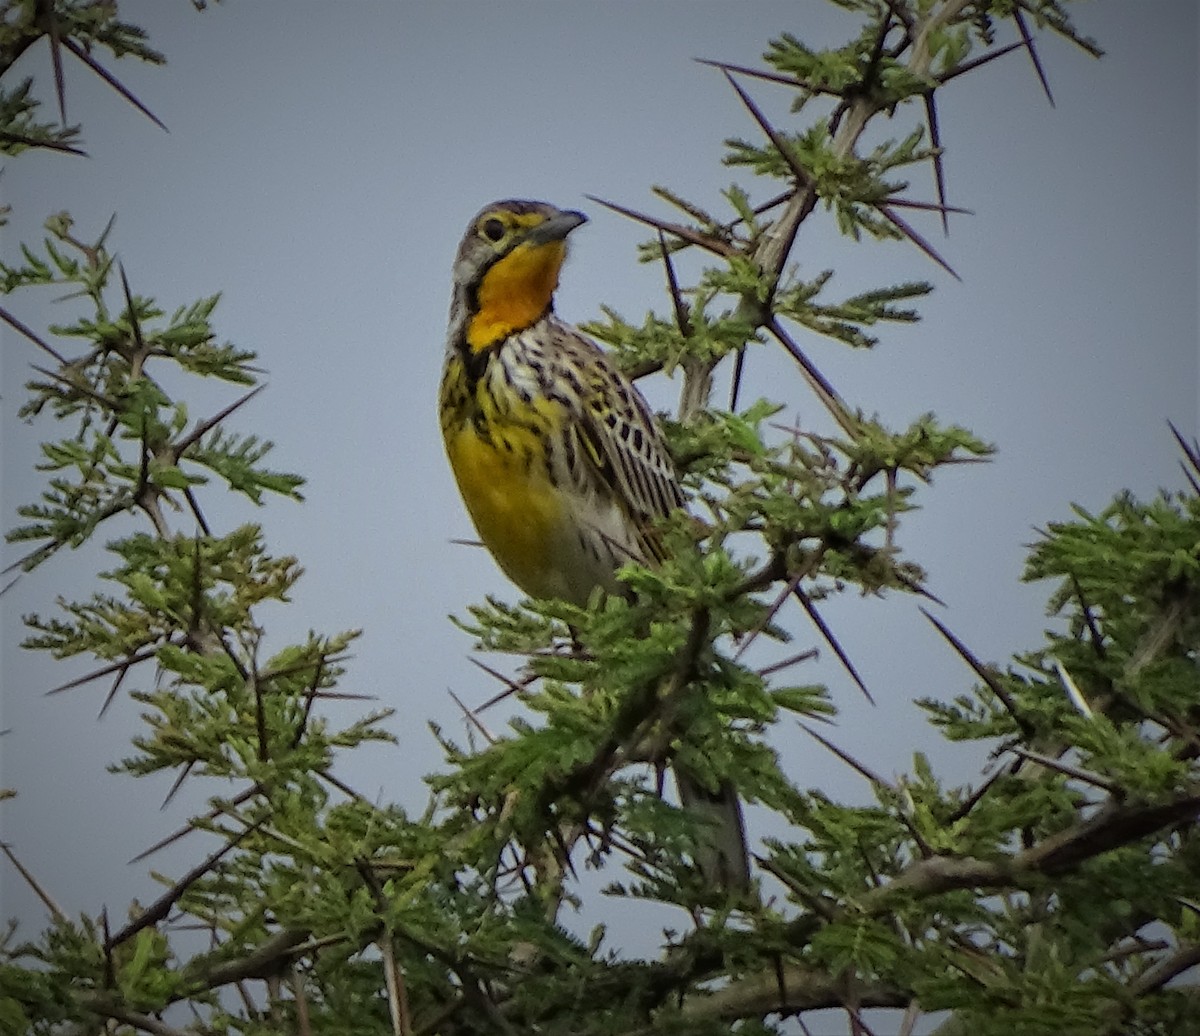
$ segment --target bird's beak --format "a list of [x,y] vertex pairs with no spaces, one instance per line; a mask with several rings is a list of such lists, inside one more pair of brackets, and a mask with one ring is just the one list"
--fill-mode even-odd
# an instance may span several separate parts
[[573,230],[587,221],[587,217],[581,212],[568,210],[558,212],[534,228],[527,237],[527,241],[532,244],[542,244],[562,240]]

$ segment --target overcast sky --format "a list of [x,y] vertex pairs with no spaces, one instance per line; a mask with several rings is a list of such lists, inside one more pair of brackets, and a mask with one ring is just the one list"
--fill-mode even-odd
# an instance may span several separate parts
[[[219,530],[248,519],[263,521],[272,552],[297,554],[307,571],[290,607],[263,611],[274,647],[314,630],[365,629],[343,687],[399,709],[389,724],[401,743],[347,760],[338,772],[366,794],[421,809],[421,777],[441,764],[426,721],[463,730],[447,689],[476,704],[497,690],[467,661],[471,642],[445,619],[486,595],[518,596],[483,552],[449,542],[473,534],[445,461],[434,414],[453,255],[466,222],[486,201],[516,195],[587,210],[593,221],[574,235],[557,307],[567,320],[594,319],[605,302],[639,323],[649,307],[666,312],[661,271],[633,258],[642,230],[585,200],[586,193],[666,214],[648,192],[658,182],[712,207],[734,175],[761,199],[775,189],[720,165],[723,138],[760,134],[721,76],[694,56],[756,65],[768,39],[786,29],[819,46],[842,41],[854,24],[832,5],[804,2],[415,3],[225,4],[197,14],[185,0],[125,0],[120,8],[170,59],[165,70],[103,59],[170,127],[165,134],[68,58],[68,118],[83,123],[88,160],[38,153],[5,162],[0,190],[13,211],[2,245],[9,258],[50,213],[69,209],[86,238],[118,214],[112,238],[135,292],[156,297],[166,311],[219,290],[218,334],[259,353],[270,385],[234,422],[278,443],[273,465],[307,476],[306,504],[274,502],[261,511],[219,500],[209,508]],[[963,278],[954,282],[908,244],[845,243],[822,211],[802,227],[794,257],[805,277],[833,266],[835,295],[923,277],[937,286],[916,328],[887,329],[870,354],[805,337],[803,347],[850,402],[900,427],[926,410],[971,428],[1000,449],[993,464],[953,469],[922,494],[901,539],[948,607],[942,617],[984,658],[1038,646],[1049,587],[1018,585],[1025,545],[1046,521],[1069,516],[1070,501],[1098,509],[1123,486],[1143,495],[1181,484],[1167,421],[1197,431],[1197,8],[1192,0],[1135,4],[1105,0],[1077,6],[1077,23],[1109,52],[1099,62],[1053,37],[1040,43],[1057,105],[1048,106],[1026,57],[1017,53],[954,82],[940,102],[951,203],[971,209],[937,245]],[[69,913],[123,912],[130,897],[152,898],[148,866],[176,874],[212,847],[198,839],[140,865],[125,863],[221,788],[198,785],[160,813],[170,777],[135,781],[105,773],[138,727],[137,706],[124,697],[97,723],[103,686],[47,698],[43,691],[81,671],[20,652],[22,613],[52,614],[57,595],[86,596],[107,558],[91,548],[62,556],[21,581],[3,600],[0,783],[21,793],[0,808],[3,836]],[[872,710],[827,659],[794,678],[828,681],[846,710],[833,737],[886,775],[908,768],[914,748],[927,751],[952,782],[969,781],[987,761],[981,748],[943,746],[911,702],[916,695],[955,696],[971,681],[907,598],[880,601],[844,600],[826,613],[880,703]],[[54,431],[15,420],[33,347],[4,331],[2,420],[4,526],[39,493],[35,444]],[[785,358],[755,350],[741,398],[772,397],[802,422],[818,420],[819,408]],[[861,798],[861,780],[790,728],[776,740],[797,781]],[[10,867],[0,867],[0,914],[41,924],[40,907]],[[38,329],[71,312],[34,292],[3,303]],[[764,83],[746,83],[770,111],[786,117],[786,94]],[[41,46],[21,60],[46,90],[50,61]],[[192,396],[195,416],[234,397],[208,387]],[[671,408],[678,386],[644,383],[657,408]],[[819,640],[800,615],[790,614],[799,649]],[[929,173],[914,169],[912,196],[933,198]],[[907,133],[907,115],[885,132]]]

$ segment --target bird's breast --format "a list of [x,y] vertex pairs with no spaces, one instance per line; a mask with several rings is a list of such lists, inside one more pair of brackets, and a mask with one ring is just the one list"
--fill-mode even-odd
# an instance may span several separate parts
[[561,595],[553,576],[551,545],[559,540],[568,521],[567,502],[551,476],[546,436],[552,433],[544,415],[530,414],[540,421],[528,423],[506,419],[501,413],[474,408],[474,412],[461,414],[463,419],[442,424],[448,457],[466,507],[481,539],[506,574],[526,593],[540,597]]

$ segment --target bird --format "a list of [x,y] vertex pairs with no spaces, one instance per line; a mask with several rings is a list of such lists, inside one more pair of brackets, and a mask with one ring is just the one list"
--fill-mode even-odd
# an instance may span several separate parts
[[[567,253],[567,236],[588,221],[583,212],[560,209],[546,202],[510,199],[487,205],[469,222],[454,260],[447,342],[439,395],[439,415],[446,452],[464,503],[481,540],[503,572],[524,594],[586,606],[597,586],[610,594],[627,594],[616,571],[630,561],[652,567],[665,560],[655,523],[687,505],[664,435],[643,395],[600,346],[554,314],[554,297]],[[694,860],[703,880],[732,890],[748,887],[749,867],[741,805],[733,787],[726,782],[714,789],[673,765],[682,807],[705,820]]]

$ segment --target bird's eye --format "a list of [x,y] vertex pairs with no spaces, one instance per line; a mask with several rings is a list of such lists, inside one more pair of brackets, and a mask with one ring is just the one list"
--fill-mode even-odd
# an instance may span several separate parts
[[493,242],[497,242],[501,240],[505,234],[506,229],[501,220],[493,217],[483,222],[480,229],[483,236]]

